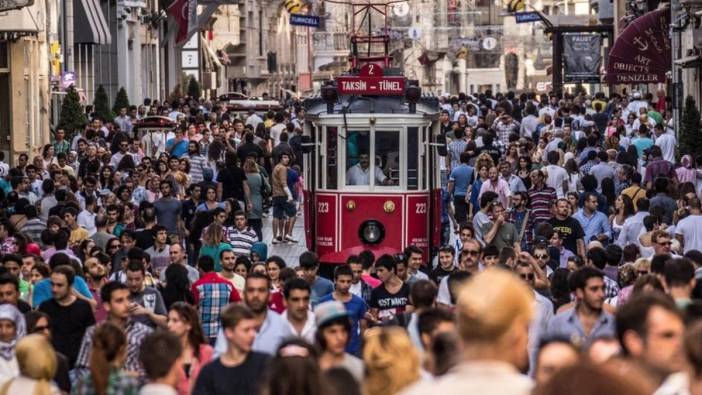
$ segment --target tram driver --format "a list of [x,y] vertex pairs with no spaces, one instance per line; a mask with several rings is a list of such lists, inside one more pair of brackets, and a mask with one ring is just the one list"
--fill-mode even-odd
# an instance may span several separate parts
[[[370,156],[364,152],[359,155],[359,162],[348,169],[346,175],[347,185],[370,185]],[[380,166],[376,166],[374,173],[376,185],[392,185],[392,180],[385,175]]]

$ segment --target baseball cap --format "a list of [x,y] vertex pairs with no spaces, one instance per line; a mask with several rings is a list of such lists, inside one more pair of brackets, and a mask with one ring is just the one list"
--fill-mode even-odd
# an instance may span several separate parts
[[316,324],[318,327],[338,318],[346,317],[350,316],[343,303],[338,301],[330,301],[319,304],[314,310],[316,320]]

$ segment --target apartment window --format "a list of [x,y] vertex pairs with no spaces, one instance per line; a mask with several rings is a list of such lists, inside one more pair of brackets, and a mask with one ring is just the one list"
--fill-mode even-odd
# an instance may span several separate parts
[[259,28],[258,35],[259,55],[259,56],[263,56],[263,26],[264,20],[262,11],[259,11],[258,14]]
[[8,49],[7,42],[5,41],[0,41],[0,70],[7,69],[8,69]]

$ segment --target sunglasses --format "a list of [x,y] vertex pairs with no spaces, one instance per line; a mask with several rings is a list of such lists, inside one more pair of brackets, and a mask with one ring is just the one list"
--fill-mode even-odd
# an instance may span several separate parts
[[469,255],[474,256],[478,256],[480,255],[480,251],[472,250],[462,250],[461,253],[461,255],[465,255],[465,256]]
[[532,274],[520,274],[520,276],[522,279],[529,280],[534,280],[535,278],[535,276],[532,272]]
[[537,259],[545,259],[549,258],[549,255],[535,255],[534,257]]

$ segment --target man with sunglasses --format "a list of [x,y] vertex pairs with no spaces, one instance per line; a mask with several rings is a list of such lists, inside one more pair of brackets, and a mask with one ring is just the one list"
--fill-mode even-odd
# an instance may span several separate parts
[[[473,275],[477,274],[480,270],[480,262],[482,250],[481,244],[475,239],[470,239],[463,243],[459,256],[459,263],[457,272],[467,272]],[[436,301],[441,306],[452,307],[453,305],[448,281],[451,275],[444,277],[440,282]]]
[[128,155],[132,155],[128,152],[130,145],[130,141],[125,139],[119,143],[119,151],[112,154],[109,165],[114,169],[116,169],[123,158]]
[[553,303],[547,298],[535,290],[536,274],[532,265],[522,260],[520,260],[514,270],[519,277],[527,284],[534,294],[534,303],[536,314],[530,325],[528,334],[529,338],[528,344],[530,367],[530,373],[536,365],[536,357],[538,354],[540,338],[547,332],[549,322],[553,316]]

